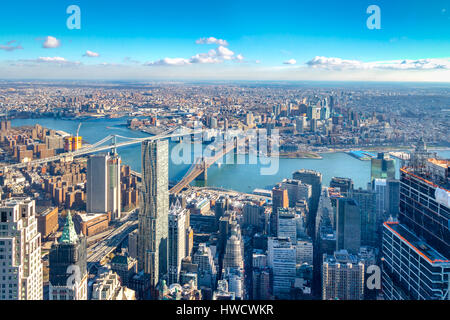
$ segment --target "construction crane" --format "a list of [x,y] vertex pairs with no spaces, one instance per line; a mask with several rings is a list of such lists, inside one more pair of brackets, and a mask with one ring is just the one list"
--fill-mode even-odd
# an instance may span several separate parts
[[78,139],[79,133],[80,128],[82,124],[82,122],[80,122],[77,129],[76,134],[77,139]]

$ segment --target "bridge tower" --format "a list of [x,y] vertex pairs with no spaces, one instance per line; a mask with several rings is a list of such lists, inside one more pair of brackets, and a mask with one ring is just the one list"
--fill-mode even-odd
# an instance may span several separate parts
[[204,158],[202,158],[202,164],[201,162],[202,167],[202,171],[198,177],[195,179],[198,180],[206,182],[207,180],[207,169],[206,162]]

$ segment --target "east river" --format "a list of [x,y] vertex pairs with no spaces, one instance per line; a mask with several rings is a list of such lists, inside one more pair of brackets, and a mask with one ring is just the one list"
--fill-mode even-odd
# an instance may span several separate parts
[[[244,164],[237,164],[232,153],[228,155],[224,165],[214,165],[208,169],[207,185],[217,187],[250,193],[256,188],[270,189],[284,178],[291,178],[294,171],[301,169],[312,169],[322,173],[324,185],[328,185],[333,176],[346,177],[353,179],[355,187],[365,188],[370,178],[370,161],[362,161],[342,152],[321,154],[322,159],[289,159],[285,158],[275,159],[261,156],[250,160],[248,156],[238,155],[239,162]],[[137,138],[150,136],[143,132],[131,130],[126,127],[126,118],[118,118],[114,119],[97,119],[83,120],[79,135],[91,145],[109,135],[115,134],[126,137]],[[48,118],[38,119],[15,119],[11,121],[13,126],[33,125],[37,123],[47,128],[64,131],[70,134],[75,134],[80,120],[67,120]],[[141,172],[141,144],[136,144],[120,148],[118,152],[124,164],[128,164],[135,171]],[[190,166],[190,163],[177,164],[175,157],[170,156],[169,171],[169,179],[176,182],[182,178]],[[450,150],[442,150],[437,153],[443,157],[450,158]],[[267,175],[261,174],[261,170],[267,170],[270,168],[278,169],[272,174]],[[178,144],[177,142],[170,142],[170,155]],[[189,158],[194,159],[193,150]],[[400,162],[396,160],[397,170]],[[234,164],[226,164],[230,162]]]

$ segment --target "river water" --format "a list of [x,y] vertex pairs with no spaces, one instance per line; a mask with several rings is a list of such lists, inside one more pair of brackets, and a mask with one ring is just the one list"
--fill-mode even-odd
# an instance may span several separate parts
[[[239,162],[235,160],[233,153],[228,154],[224,164],[214,165],[208,169],[207,185],[217,187],[250,193],[256,188],[270,189],[284,178],[291,178],[294,171],[301,169],[312,169],[322,173],[324,185],[328,185],[332,177],[336,176],[352,178],[355,186],[365,188],[370,178],[370,161],[361,161],[342,152],[322,154],[323,159],[277,159],[264,157],[252,158],[256,164],[251,164],[247,155],[237,155]],[[131,130],[126,127],[126,118],[117,118],[115,119],[97,119],[83,120],[79,133],[88,143],[92,144],[111,134],[120,135],[126,137],[139,138],[149,136],[145,133]],[[37,123],[47,128],[64,131],[70,134],[75,134],[80,120],[65,120],[49,118],[41,118],[39,119],[15,119],[11,121],[12,126],[33,125]],[[141,172],[141,158],[140,143],[120,148],[118,152],[122,159],[123,163],[128,164],[135,171]],[[176,182],[182,178],[190,166],[189,163],[176,164],[171,160],[169,164],[169,179]],[[279,168],[273,174],[265,175],[261,174],[261,170],[270,168]],[[450,150],[438,151],[439,156],[450,158]],[[170,142],[170,149],[172,154],[174,148],[179,143],[175,142]],[[194,159],[193,150],[189,158]],[[396,160],[397,170],[400,162]],[[193,182],[197,185],[201,185],[201,182]]]

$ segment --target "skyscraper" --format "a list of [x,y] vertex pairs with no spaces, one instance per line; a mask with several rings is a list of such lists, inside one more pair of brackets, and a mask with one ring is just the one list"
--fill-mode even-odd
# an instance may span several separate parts
[[231,235],[228,240],[226,246],[223,263],[223,269],[230,268],[244,268],[243,259],[243,253],[242,246],[243,246],[239,229],[234,226],[231,231]]
[[340,177],[333,177],[330,182],[330,187],[335,188],[339,188],[342,195],[347,196],[353,189],[353,183],[352,179],[348,178]]
[[392,159],[387,155],[384,153],[378,153],[377,158],[372,158],[371,161],[371,179],[395,179],[395,163],[394,159]]
[[87,259],[86,244],[86,237],[76,234],[70,211],[68,211],[66,218],[66,222],[61,236],[58,240],[58,242],[53,244],[49,256],[49,300],[87,300],[87,281],[88,275],[86,257]]
[[293,179],[300,180],[304,183],[312,186],[312,195],[308,217],[308,223],[307,221],[308,227],[309,235],[314,237],[315,229],[315,223],[319,201],[321,195],[322,185],[322,174],[319,172],[311,170],[301,169],[293,173]]
[[294,209],[290,209],[278,208],[277,216],[277,237],[282,238],[289,238],[292,244],[296,244],[297,240],[297,219],[299,219],[296,214]]
[[215,265],[211,250],[205,243],[200,243],[198,248],[196,252],[194,253],[193,258],[193,263],[198,265],[198,287],[204,286],[208,288],[214,288],[215,283],[217,276],[216,265]]
[[302,183],[302,181],[295,179],[284,179],[280,184],[280,188],[288,190],[289,206],[294,207],[297,202],[301,200],[306,200],[309,205],[312,195],[312,186],[308,184]]
[[0,270],[2,270],[0,280],[0,300],[43,300],[43,268],[41,258],[41,236],[37,229],[37,221],[35,213],[35,201],[28,198],[16,198],[7,200],[0,202]]
[[253,203],[245,203],[243,210],[244,226],[249,226],[249,225],[253,226],[259,231],[265,230],[265,208],[262,206],[257,205]]
[[87,167],[87,181],[86,185],[87,193],[86,211],[92,213],[104,213],[111,212],[111,219],[119,219],[121,215],[121,200],[120,173],[121,159],[117,154],[113,153],[109,154],[100,154],[92,155],[88,158]]
[[400,198],[400,181],[395,179],[388,179],[386,182],[386,197],[385,206],[386,214],[387,216],[391,216],[395,218],[397,217],[399,212]]
[[159,281],[167,272],[168,258],[168,221],[169,203],[168,180],[168,140],[158,140],[156,141],[143,141],[142,146],[142,189],[140,193],[141,197],[141,206],[138,217],[139,221],[138,230],[138,265],[139,269],[150,275],[151,288],[156,288]]
[[187,209],[182,208],[178,199],[177,202],[170,207],[169,214],[169,246],[168,251],[169,275],[168,284],[178,283],[180,275],[181,267],[181,263],[186,254],[186,221]]
[[296,118],[296,129],[297,133],[303,133],[306,126],[306,117],[304,116],[300,116]]
[[344,249],[353,254],[358,254],[361,244],[361,223],[360,212],[359,208],[357,204],[353,199],[347,198],[339,198],[337,204],[337,227],[336,231],[337,235],[336,250],[340,250]]
[[450,206],[449,167],[450,161],[431,158],[425,159],[426,151],[422,146],[417,154],[412,155],[410,165],[400,170],[400,204],[398,221],[388,221],[384,223],[382,252],[383,258],[383,293],[387,299],[401,299],[448,300],[450,296],[450,231],[449,218]]
[[296,273],[296,248],[288,238],[274,238],[270,237],[268,240],[268,266],[272,269],[273,279],[273,294],[276,298],[283,299],[288,299],[290,296],[291,288],[294,284]]
[[352,190],[351,197],[357,204],[360,211],[361,227],[361,245],[364,246],[379,247],[381,238],[380,236],[381,225],[377,219],[376,210],[376,193],[370,190],[365,190],[361,189]]
[[386,213],[386,202],[387,190],[386,179],[373,179],[371,183],[371,190],[375,192],[376,194],[376,210],[377,218],[379,225],[380,225],[389,218],[387,214]]
[[332,300],[336,299],[343,300],[362,300],[364,297],[364,277],[365,269],[364,264],[360,261],[356,255],[351,255],[345,250],[343,250],[334,252],[334,255],[323,254],[322,277],[322,300]]
[[287,208],[289,207],[289,203],[288,192],[286,188],[282,188],[278,186],[277,186],[272,189],[272,212],[270,222],[270,226],[271,224],[270,230],[272,235],[276,235],[277,229],[277,212],[278,208]]

